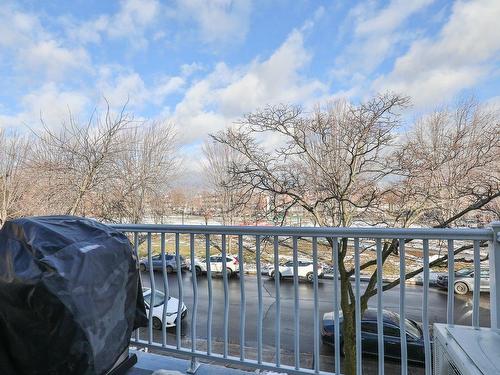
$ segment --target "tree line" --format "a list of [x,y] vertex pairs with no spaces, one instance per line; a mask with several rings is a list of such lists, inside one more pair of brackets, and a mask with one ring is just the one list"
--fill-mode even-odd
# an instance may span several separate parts
[[[293,214],[299,213],[304,222],[322,226],[349,226],[354,222],[402,227],[418,224],[426,226],[446,226],[476,219],[479,213],[493,218],[498,216],[499,167],[499,110],[471,100],[463,100],[454,107],[441,108],[408,124],[400,116],[410,103],[409,98],[385,93],[358,105],[339,99],[308,112],[298,106],[290,105],[269,106],[249,114],[225,131],[211,135],[204,145],[203,175],[205,179],[196,199],[197,212],[227,224],[267,221],[281,226]],[[161,121],[136,120],[125,108],[115,114],[106,107],[103,113],[94,112],[85,123],[68,114],[68,119],[60,124],[41,124],[30,129],[0,130],[0,225],[7,219],[21,216],[47,214],[67,214],[89,216],[112,222],[139,222],[145,219],[159,221],[171,212],[173,202],[171,185],[180,164],[177,139],[172,125]]]
[[268,106],[247,115],[227,130],[211,135],[204,148],[206,162],[205,173],[211,188],[219,198],[220,209],[227,216],[240,214],[249,204],[265,197],[266,204],[261,206],[261,214],[278,224],[294,210],[300,209],[311,223],[321,226],[351,226],[355,221],[371,225],[379,224],[396,227],[416,225],[445,227],[457,223],[464,224],[464,219],[477,219],[479,214],[494,218],[498,216],[499,178],[500,112],[497,108],[481,104],[472,99],[462,100],[452,107],[442,108],[419,118],[409,124],[402,119],[402,113],[410,104],[410,98],[392,94],[382,94],[360,104],[352,104],[345,100],[337,100],[310,112],[293,105]]
[[124,109],[114,114],[108,106],[103,113],[94,112],[86,122],[75,119],[69,112],[68,119],[60,124],[47,124],[42,121],[41,126],[23,131],[0,130],[0,226],[8,219],[24,216],[62,214],[87,216],[111,222],[127,222],[138,223],[151,214],[165,215],[166,211],[164,198],[167,193],[178,162],[176,140],[174,130],[170,124],[158,121],[138,121]]

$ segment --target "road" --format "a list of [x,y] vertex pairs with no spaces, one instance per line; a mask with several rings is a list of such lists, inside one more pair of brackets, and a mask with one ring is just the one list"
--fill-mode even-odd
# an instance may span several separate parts
[[[314,348],[313,322],[314,310],[314,296],[312,283],[299,282],[300,351],[307,361]],[[280,288],[281,312],[281,347],[284,358],[293,357],[294,343],[294,295],[293,280],[282,280]],[[257,276],[245,274],[246,313],[245,326],[245,345],[250,357],[257,345],[258,297]],[[275,282],[266,276],[262,276],[263,286],[263,344],[269,353],[274,353],[275,333]],[[229,342],[231,346],[230,354],[239,355],[235,350],[239,352],[240,328],[240,284],[238,276],[229,280]],[[212,279],[213,297],[212,338],[215,343],[223,342],[224,323],[223,319],[224,305],[223,279],[214,275]],[[196,337],[206,340],[208,319],[208,285],[206,276],[198,276],[198,310],[196,328]],[[182,273],[183,299],[189,311],[181,326],[182,345],[190,348],[191,322],[191,315],[193,304],[193,294],[191,272]],[[428,300],[430,323],[446,321],[447,292],[436,288],[430,288]],[[406,285],[405,297],[407,317],[421,322],[423,287],[414,285]],[[471,325],[472,307],[472,295],[455,296],[455,324]],[[333,280],[319,280],[318,294],[320,319],[324,313],[333,310]],[[399,286],[383,293],[384,308],[398,313],[399,307]],[[481,293],[480,306],[480,321],[482,326],[489,326],[489,293]],[[177,274],[170,274],[168,278],[170,296],[178,297]],[[163,281],[161,272],[155,272],[155,287],[163,291]],[[320,343],[320,355],[327,357],[332,357],[332,349]],[[167,344],[175,345],[175,328],[167,330]],[[142,273],[143,286],[150,286],[149,273]],[[154,341],[161,341],[161,331],[154,331]],[[376,297],[369,301],[370,306],[376,307]],[[214,351],[222,350],[221,345],[214,345]],[[145,337],[147,330],[141,330],[141,337]],[[200,350],[206,349],[206,345],[200,344]],[[362,283],[362,288],[367,284]]]

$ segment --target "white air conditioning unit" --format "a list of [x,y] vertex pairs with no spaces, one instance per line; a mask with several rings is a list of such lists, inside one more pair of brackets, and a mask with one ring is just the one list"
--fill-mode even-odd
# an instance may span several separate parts
[[434,375],[487,375],[500,374],[500,330],[495,330],[487,328],[476,328],[464,326],[440,324],[434,324],[434,346],[433,350],[434,368]]

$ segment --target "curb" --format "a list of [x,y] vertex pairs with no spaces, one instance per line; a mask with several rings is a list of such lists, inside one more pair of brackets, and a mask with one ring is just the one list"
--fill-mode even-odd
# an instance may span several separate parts
[[[423,281],[419,280],[411,280],[411,279],[405,281],[405,285],[419,285],[419,286],[423,285]],[[360,276],[360,281],[364,282],[368,282],[371,278],[367,276]],[[383,282],[385,283],[389,283],[395,280],[397,280],[397,278],[383,278]],[[245,270],[244,274],[249,275],[257,275],[256,271],[251,271]],[[324,274],[322,278],[325,279],[333,279],[333,274]],[[436,284],[436,282],[432,280],[429,280],[429,286],[437,285]],[[267,271],[261,271],[261,275],[269,276]],[[352,276],[351,275],[350,280],[354,281],[356,277]]]

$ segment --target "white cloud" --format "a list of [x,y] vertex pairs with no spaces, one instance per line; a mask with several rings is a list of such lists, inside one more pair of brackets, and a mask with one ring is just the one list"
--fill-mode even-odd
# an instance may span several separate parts
[[388,5],[380,9],[372,2],[361,3],[350,11],[344,26],[349,25],[349,36],[353,39],[344,49],[336,60],[332,76],[342,82],[347,82],[351,87],[350,91],[359,94],[366,89],[367,79],[380,64],[392,56],[400,44],[409,42],[415,37],[415,33],[407,33],[403,27],[407,20],[430,5],[435,0],[415,0],[411,1],[401,0],[392,0]]
[[106,67],[100,69],[100,77],[97,83],[97,90],[109,103],[112,108],[117,108],[121,107],[127,103],[130,108],[139,107],[143,105],[148,99],[149,93],[143,80],[139,74],[135,72],[120,72],[114,76],[114,68]]
[[458,2],[454,4],[451,15],[448,21],[443,27],[436,39],[425,38],[415,41],[411,46],[407,53],[397,59],[393,70],[388,75],[379,77],[373,84],[374,89],[379,90],[391,89],[411,96],[416,106],[433,105],[441,102],[445,98],[451,98],[463,89],[471,87],[491,73],[495,63],[499,61],[500,55],[500,25],[498,21],[500,17],[500,2],[496,0],[483,0],[472,2]]
[[0,8],[0,47],[4,55],[10,55],[9,61],[15,70],[21,69],[28,72],[31,80],[37,81],[46,78],[50,80],[61,80],[71,73],[73,76],[81,71],[90,69],[90,58],[86,50],[80,47],[69,46],[65,45],[43,27],[38,17],[32,14],[25,13],[7,5]]
[[67,90],[61,90],[54,84],[48,84],[42,86],[39,90],[27,94],[22,100],[23,106],[30,110],[32,117],[39,115],[48,123],[57,123],[68,116],[69,111],[76,116],[82,114],[89,104],[88,97],[79,91]]
[[237,116],[263,105],[281,102],[287,102],[304,103],[320,91],[326,90],[325,86],[317,80],[306,80],[301,77],[298,71],[310,61],[310,56],[304,47],[302,33],[296,30],[289,35],[287,39],[273,54],[268,60],[261,62],[255,61],[246,73],[237,80],[226,87],[220,90],[220,110],[227,116]]
[[431,4],[434,0],[415,0],[411,1],[401,0],[392,0],[389,5],[378,12],[369,16],[364,11],[356,10],[358,20],[355,29],[355,34],[359,36],[368,36],[372,37],[374,34],[378,35],[391,33],[407,20],[411,16],[425,7]]
[[194,62],[190,64],[185,64],[181,65],[181,72],[184,77],[188,77],[195,73],[196,72],[204,70],[204,68],[200,63]]
[[56,125],[68,118],[69,111],[76,115],[88,116],[91,105],[105,105],[104,99],[108,102],[112,110],[118,110],[127,104],[127,110],[140,113],[145,105],[150,104],[161,106],[168,95],[182,90],[185,84],[184,78],[179,76],[159,76],[150,85],[146,84],[140,74],[120,65],[104,65],[99,68],[94,78],[94,82],[90,85],[81,86],[76,89],[69,89],[61,85],[48,81],[40,87],[29,92],[19,99],[19,109],[17,114],[11,114],[3,108],[0,112],[0,127],[20,126],[26,124],[33,126],[38,126],[41,116],[47,124]]
[[152,25],[159,15],[160,11],[160,5],[158,0],[126,0],[121,2],[121,6],[120,10],[110,21],[107,30],[108,35],[111,37],[126,37],[132,39],[134,44],[141,45],[147,44],[147,40],[144,36],[145,29],[152,26]]
[[82,48],[75,48],[69,49],[62,46],[55,40],[43,40],[20,49],[19,52],[20,63],[32,72],[40,72],[46,75],[49,80],[58,80],[64,78],[68,72],[73,71],[86,70],[90,70],[90,58],[86,50]]
[[[146,32],[153,29],[160,17],[162,9],[160,2],[157,0],[122,0],[118,11],[112,15],[101,15],[93,19],[83,22],[67,19],[64,20],[69,37],[82,43],[100,43],[103,35],[113,39],[128,39],[134,48],[145,48],[148,44],[148,39],[146,36]],[[155,34],[156,38],[164,38],[165,32],[156,30]]]
[[153,100],[160,104],[166,96],[178,91],[184,87],[186,81],[181,77],[176,76],[172,77],[164,77],[160,79],[158,83],[154,88],[153,93],[154,97]]
[[68,119],[69,113],[76,117],[84,115],[90,103],[88,97],[81,92],[69,90],[63,90],[53,83],[49,83],[44,85],[40,88],[25,95],[20,102],[22,110],[17,115],[0,115],[0,127],[18,127],[23,125],[27,125],[35,128],[40,125],[40,119],[50,126],[57,126],[63,121]]
[[185,78],[178,76],[160,76],[156,78],[154,82],[148,85],[143,79],[141,75],[135,71],[120,65],[106,65],[99,68],[98,76],[95,89],[97,96],[106,98],[112,108],[121,108],[126,102],[129,109],[141,109],[145,104],[152,103],[156,105],[162,105],[166,97],[171,94],[177,92],[183,88],[185,84]]
[[179,17],[187,19],[194,19],[199,27],[199,35],[202,40],[208,43],[225,43],[229,42],[242,41],[248,32],[251,9],[251,4],[250,0],[177,0],[177,8],[173,12],[175,17]]
[[64,25],[66,29],[66,34],[70,40],[74,40],[78,42],[83,44],[92,43],[99,43],[102,41],[101,34],[107,30],[110,21],[109,16],[105,15],[101,15],[96,18],[82,23],[78,23],[78,22],[68,17],[62,17],[61,21]]
[[0,46],[3,48],[11,48],[17,45],[23,45],[29,43],[31,39],[36,38],[36,36],[42,29],[40,24],[38,18],[33,15],[20,12],[8,6],[0,7]]
[[262,61],[257,59],[247,66],[232,68],[223,63],[219,63],[212,72],[203,79],[196,82],[187,90],[183,99],[176,107],[172,117],[173,122],[182,129],[182,135],[186,142],[204,138],[208,133],[220,130],[244,114],[264,105],[283,102],[305,104],[312,101],[327,90],[326,86],[317,80],[303,77],[301,71],[309,62],[311,57],[304,47],[303,35],[300,31],[296,30],[291,33],[283,44],[267,59]]
[[235,74],[223,63],[219,63],[211,73],[203,79],[196,82],[191,85],[186,92],[182,101],[177,104],[171,119],[182,132],[183,141],[188,142],[204,136],[210,131],[222,129],[226,124],[228,120],[214,109],[218,101],[218,91],[221,85],[227,85],[236,78]]
[[84,43],[101,43],[103,38],[128,40],[134,49],[141,49],[147,47],[150,39],[156,43],[166,40],[169,36],[183,34],[181,23],[195,23],[197,27],[197,36],[205,43],[216,45],[220,43],[239,42],[243,40],[248,32],[251,9],[251,0],[178,0],[171,6],[164,5],[158,0],[122,0],[116,14],[102,14],[92,19],[84,21],[68,16],[61,17],[60,21],[65,28],[69,39]]

